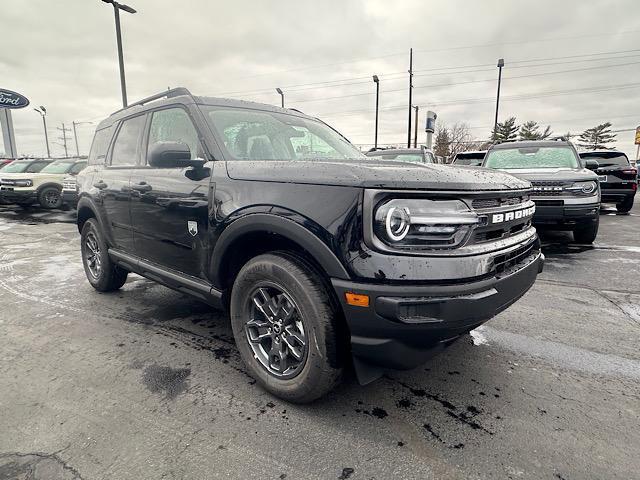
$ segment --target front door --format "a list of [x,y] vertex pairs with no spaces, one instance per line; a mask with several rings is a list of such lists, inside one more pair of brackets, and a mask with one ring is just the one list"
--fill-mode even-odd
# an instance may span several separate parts
[[[131,213],[134,230],[134,243],[137,256],[157,264],[195,277],[206,278],[206,269],[208,254],[207,241],[210,176],[213,163],[207,163],[203,169],[183,168],[152,168],[147,160],[144,167],[134,171],[131,181]],[[172,107],[152,112],[146,148],[147,153],[156,142],[171,141],[183,142],[189,146],[192,158],[203,157],[204,153],[199,141],[197,131],[187,111],[181,107]]]
[[97,170],[93,180],[93,186],[100,191],[99,196],[105,216],[108,222],[107,228],[114,247],[125,252],[134,252],[132,227],[130,211],[130,179],[132,171],[138,166],[141,158],[142,140],[146,118],[144,114],[123,121],[119,129],[109,157],[105,167]]

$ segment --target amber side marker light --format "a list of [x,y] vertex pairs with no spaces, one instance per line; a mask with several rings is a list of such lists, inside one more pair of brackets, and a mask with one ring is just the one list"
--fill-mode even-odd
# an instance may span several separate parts
[[352,306],[365,307],[369,307],[369,295],[358,294],[347,292],[345,295],[347,303]]

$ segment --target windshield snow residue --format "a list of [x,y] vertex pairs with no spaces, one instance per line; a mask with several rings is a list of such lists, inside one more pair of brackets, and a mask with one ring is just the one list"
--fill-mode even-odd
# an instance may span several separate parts
[[522,148],[502,149],[493,150],[488,153],[485,167],[496,169],[524,169],[547,168],[569,168],[574,169],[579,167],[575,152],[569,147],[526,147]]

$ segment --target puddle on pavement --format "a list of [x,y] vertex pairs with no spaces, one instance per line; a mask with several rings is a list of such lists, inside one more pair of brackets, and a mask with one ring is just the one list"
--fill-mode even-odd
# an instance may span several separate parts
[[166,394],[166,398],[171,400],[175,399],[178,395],[186,391],[187,387],[187,380],[191,373],[191,369],[175,369],[166,366],[150,365],[144,369],[142,380],[146,387],[153,393],[162,393]]

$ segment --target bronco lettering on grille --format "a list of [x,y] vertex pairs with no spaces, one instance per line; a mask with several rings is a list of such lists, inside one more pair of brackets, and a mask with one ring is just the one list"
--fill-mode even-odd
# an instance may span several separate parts
[[523,209],[502,213],[493,214],[491,222],[493,224],[507,222],[520,219],[526,218],[533,215],[535,211],[535,206],[531,206],[531,207]]

